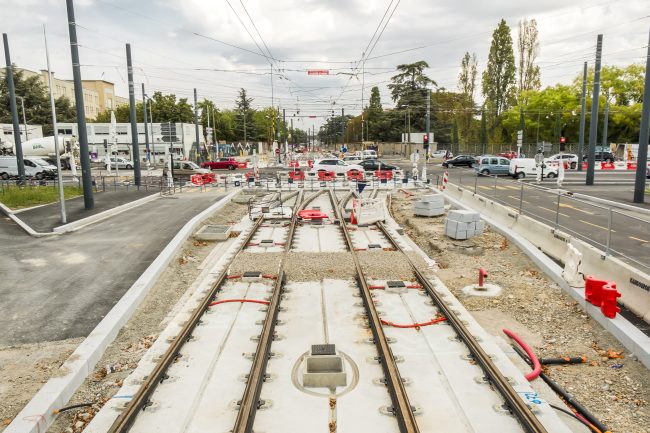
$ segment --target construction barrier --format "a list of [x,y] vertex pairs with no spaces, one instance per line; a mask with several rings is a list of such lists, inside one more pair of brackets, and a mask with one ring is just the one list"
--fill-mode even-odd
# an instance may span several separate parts
[[289,179],[293,180],[294,181],[304,181],[305,179],[305,175],[304,171],[291,171],[293,172],[289,172]]
[[393,172],[389,170],[378,170],[373,174],[380,180],[392,180],[393,178]]
[[593,305],[600,308],[603,315],[609,318],[614,318],[620,309],[617,305],[617,299],[622,296],[617,290],[616,283],[597,279],[591,276],[587,276],[585,280],[585,299]]
[[318,179],[321,181],[332,181],[335,177],[335,175],[333,171],[329,171],[329,172],[323,170],[319,170],[318,173]]
[[203,175],[199,174],[196,174],[191,176],[191,180],[192,184],[199,186],[203,185],[204,183]]
[[347,173],[347,179],[353,181],[351,180],[355,180],[359,181],[364,179],[364,173],[358,170],[354,169],[353,170],[349,170]]

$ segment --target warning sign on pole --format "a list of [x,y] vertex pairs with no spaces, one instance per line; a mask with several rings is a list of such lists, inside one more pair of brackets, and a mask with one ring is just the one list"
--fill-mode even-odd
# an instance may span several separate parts
[[308,69],[307,71],[308,75],[329,75],[329,70],[327,69]]

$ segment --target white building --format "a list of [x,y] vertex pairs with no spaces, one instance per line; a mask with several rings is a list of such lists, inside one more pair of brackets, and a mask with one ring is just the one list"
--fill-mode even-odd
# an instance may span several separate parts
[[[42,125],[27,125],[27,134],[25,134],[25,125],[21,123],[20,126],[20,130],[21,142],[27,140],[25,139],[42,138],[43,136]],[[0,145],[7,143],[15,143],[14,136],[13,125],[11,124],[2,123],[0,126]]]

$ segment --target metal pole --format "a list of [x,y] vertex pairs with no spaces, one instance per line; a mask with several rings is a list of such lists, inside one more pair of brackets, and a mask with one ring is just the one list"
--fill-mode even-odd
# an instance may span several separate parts
[[24,97],[18,96],[17,96],[21,101],[21,106],[23,118],[23,122],[25,130],[25,139],[26,141],[29,139],[28,136],[28,129],[27,125],[26,118],[24,103]]
[[428,139],[428,143],[426,148],[424,149],[425,155],[425,169],[427,161],[428,163],[429,147],[431,142],[430,133],[430,94],[428,88],[426,90],[426,108],[425,131]]
[[146,96],[144,83],[142,83],[143,108],[143,118],[144,128],[145,142],[147,157],[147,165],[150,165],[151,161],[151,154],[149,138],[148,129],[147,106]]
[[556,214],[555,227],[557,230],[557,228],[559,224],[560,203],[561,195],[559,191],[557,194],[557,201]]
[[648,145],[650,133],[649,129],[650,117],[650,44],[648,50],[648,54],[646,60],[646,68],[644,90],[643,105],[639,139],[639,145],[637,155],[637,164],[635,181],[634,198],[635,203],[644,203],[645,178],[647,163],[648,149]]
[[612,216],[613,218],[612,212],[612,208],[610,205],[608,212],[608,228],[606,244],[605,256],[608,256],[610,247],[612,228]]
[[156,158],[155,145],[153,127],[152,102],[151,98],[147,98],[149,99],[149,112],[150,132],[151,134],[150,141],[152,148],[153,156],[153,163],[154,169],[156,166]]
[[599,102],[600,80],[601,65],[602,45],[603,35],[599,34],[597,38],[597,42],[595,66],[591,116],[590,123],[589,139],[588,162],[586,180],[586,185],[593,185],[594,183],[595,150],[597,139],[597,129]]
[[346,143],[345,142],[345,119],[344,108],[341,109],[342,115],[341,129],[342,135],[342,144]]
[[198,113],[197,96],[197,90],[198,89],[194,88],[194,118],[195,128],[196,150],[196,162],[199,163],[200,161],[199,154],[200,156],[199,137]]
[[609,148],[608,137],[608,127],[609,107],[609,103],[610,102],[606,101],[604,119],[603,132],[603,136],[602,141],[603,151],[605,148]]
[[62,179],[60,154],[59,153],[59,148],[57,126],[56,115],[55,100],[53,94],[53,82],[51,72],[49,56],[49,51],[47,42],[46,29],[44,24],[43,26],[46,56],[46,60],[48,75],[48,82],[50,101],[52,116],[52,121],[54,145],[56,158],[57,174],[57,178],[59,193],[60,210],[61,216],[61,221],[63,224],[67,223],[67,218],[66,213],[65,202],[64,187]]
[[87,133],[84,106],[83,91],[80,68],[80,64],[76,31],[76,26],[73,0],[66,0],[72,65],[73,73],[75,96],[75,103],[78,129],[80,154],[84,196],[84,203],[85,209],[89,210],[94,208],[94,201],[91,180],[91,172]]
[[578,151],[578,171],[582,171],[582,167],[584,150],[584,140],[586,117],[586,100],[587,78],[587,62],[584,62],[583,73],[582,89],[581,110]]
[[522,214],[523,203],[524,185],[522,181],[520,189],[519,212],[519,214]]
[[127,68],[129,92],[131,130],[132,152],[132,156],[134,168],[134,184],[139,187],[141,182],[141,172],[139,152],[138,133],[137,124],[136,107],[132,61],[130,44],[126,43]]
[[3,37],[6,65],[6,77],[8,86],[10,103],[10,107],[12,118],[14,136],[15,152],[17,159],[18,176],[21,183],[25,182],[25,172],[21,138],[19,120],[17,111],[15,89],[13,77],[13,67],[11,61],[7,34],[3,32]]

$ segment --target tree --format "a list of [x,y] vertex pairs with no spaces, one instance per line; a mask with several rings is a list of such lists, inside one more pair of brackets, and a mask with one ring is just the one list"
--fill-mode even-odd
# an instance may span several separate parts
[[518,95],[520,96],[522,92],[530,90],[539,90],[541,86],[540,67],[534,64],[539,53],[539,40],[536,19],[529,20],[525,19],[519,22],[518,45],[519,62],[518,77]]
[[491,112],[496,118],[514,103],[515,97],[515,84],[516,80],[515,75],[516,70],[510,30],[503,18],[493,33],[493,36],[486,69],[483,73],[482,78],[482,92],[486,99],[486,105]]
[[379,136],[379,130],[383,114],[383,108],[381,104],[381,99],[379,89],[376,85],[371,90],[369,105],[367,109],[368,133],[368,141],[372,136],[372,139],[377,140]]
[[473,104],[476,83],[477,69],[477,65],[478,65],[476,53],[472,53],[471,57],[469,52],[466,52],[461,61],[461,70],[459,74],[459,78],[458,87],[460,92],[468,96]]
[[241,133],[244,141],[248,141],[248,132],[249,128],[252,128],[253,118],[253,114],[251,110],[251,105],[250,105],[254,98],[248,98],[245,88],[241,88],[239,92],[238,97],[236,101],[237,122],[237,131]]
[[425,75],[423,69],[430,67],[426,61],[419,61],[414,63],[398,65],[396,69],[400,72],[391,78],[392,83],[387,86],[391,91],[391,95],[394,102],[397,102],[398,107],[402,108],[415,98],[415,100],[419,100],[424,93],[424,90],[430,85],[437,86],[436,82]]

